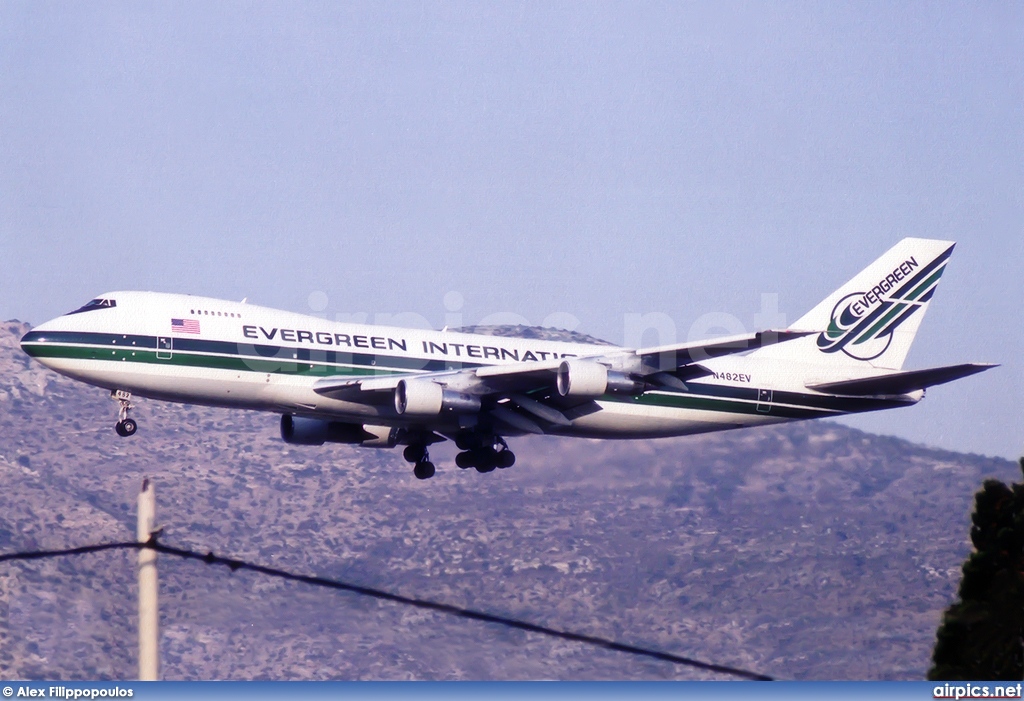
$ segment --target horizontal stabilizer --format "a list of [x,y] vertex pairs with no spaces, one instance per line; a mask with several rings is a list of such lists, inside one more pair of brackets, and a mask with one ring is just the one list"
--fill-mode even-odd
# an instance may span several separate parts
[[996,366],[996,364],[968,363],[958,365],[903,372],[896,372],[878,376],[849,380],[808,385],[809,389],[828,393],[852,396],[898,395],[905,394],[955,380],[975,374]]

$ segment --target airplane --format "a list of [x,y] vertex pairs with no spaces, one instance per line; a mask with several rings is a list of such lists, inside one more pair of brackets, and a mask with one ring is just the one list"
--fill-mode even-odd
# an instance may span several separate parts
[[427,448],[450,439],[458,446],[456,466],[486,472],[512,466],[516,459],[505,438],[531,434],[617,439],[675,436],[910,406],[922,399],[927,388],[989,369],[994,364],[972,363],[907,371],[901,367],[955,245],[948,241],[908,238],[901,241],[789,327],[703,341],[636,349],[614,346],[343,323],[244,303],[180,294],[132,291],[110,292],[31,330],[20,340],[23,350],[42,364],[73,379],[109,390],[120,406],[116,432],[123,438],[135,434],[139,424],[129,416],[133,397],[280,413],[280,435],[286,443],[304,445],[338,443],[380,448],[402,446],[416,478],[427,479],[436,473]]

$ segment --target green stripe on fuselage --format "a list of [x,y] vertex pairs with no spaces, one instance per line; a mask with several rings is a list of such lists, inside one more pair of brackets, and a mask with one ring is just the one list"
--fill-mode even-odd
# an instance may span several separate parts
[[[46,332],[30,331],[22,340],[23,347],[48,345],[140,350],[157,350],[161,356],[169,352],[248,358],[259,360],[280,361],[343,367],[352,366],[377,366],[397,371],[437,371],[475,367],[482,364],[459,360],[422,358],[375,353],[363,353],[348,349],[342,350],[331,348],[240,343],[197,338],[151,336],[76,332]],[[172,348],[164,348],[161,344],[170,341]]]
[[[784,406],[776,404],[762,403],[763,410],[758,410],[758,403],[704,395],[647,393],[638,397],[632,397],[624,401],[629,403],[670,408],[687,409],[794,419],[816,418],[836,415],[836,412],[812,408]],[[602,401],[623,401],[623,399],[615,396],[604,396]]]
[[[639,396],[605,395],[599,401],[792,419],[810,419],[906,405],[898,400],[844,397],[798,392],[775,391],[772,403],[758,401],[758,389],[697,383],[692,383],[690,392],[650,392]],[[366,365],[339,365],[305,362],[300,360],[232,355],[216,355],[126,347],[94,346],[30,342],[23,345],[25,352],[33,357],[103,361],[214,369],[256,373],[320,377],[359,377],[404,374],[409,370]],[[169,353],[172,357],[160,357]]]
[[[177,351],[173,352],[124,348],[102,348],[48,344],[27,345],[23,348],[30,356],[40,358],[55,358],[140,363],[173,366],[194,367],[272,374],[323,376],[374,375],[387,375],[408,372],[404,370],[361,366],[354,367],[313,363],[284,359],[264,359],[246,356],[203,355]],[[171,357],[158,357],[170,353]]]

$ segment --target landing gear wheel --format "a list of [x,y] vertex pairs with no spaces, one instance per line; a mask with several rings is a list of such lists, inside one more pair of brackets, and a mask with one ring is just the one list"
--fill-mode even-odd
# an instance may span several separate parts
[[456,465],[461,469],[474,468],[481,473],[487,473],[499,468],[504,469],[514,465],[516,458],[506,442],[501,436],[489,434],[475,434],[466,432],[455,437],[457,445],[463,452],[458,453],[455,458]]
[[416,463],[414,470],[414,475],[417,479],[424,480],[433,477],[435,473],[435,468],[432,462],[426,461]]
[[406,461],[414,464],[414,476],[418,479],[423,480],[431,478],[435,473],[435,466],[430,462],[427,445],[423,443],[412,443],[405,447],[403,454]]
[[473,463],[476,470],[481,473],[487,473],[493,471],[497,466],[496,455],[493,450],[481,450],[477,451],[472,451]]
[[117,434],[122,437],[127,437],[136,433],[138,427],[136,422],[128,416],[128,411],[134,407],[130,402],[131,394],[123,390],[111,390],[111,397],[119,402],[119,420],[115,427]]

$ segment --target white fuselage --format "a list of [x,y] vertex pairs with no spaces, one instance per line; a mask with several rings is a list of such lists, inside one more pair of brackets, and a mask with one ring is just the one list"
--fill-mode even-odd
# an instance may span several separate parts
[[[21,343],[26,352],[61,374],[100,387],[167,401],[242,408],[384,426],[418,426],[442,432],[458,429],[439,419],[437,423],[398,415],[392,402],[344,401],[314,392],[314,383],[329,376],[362,378],[480,366],[520,364],[600,354],[632,354],[631,350],[607,346],[344,323],[242,303],[186,295],[145,292],[115,292],[103,296],[117,301],[115,306],[68,314],[36,327]],[[571,426],[556,427],[551,433],[592,437],[633,438],[679,435],[899,406],[910,402],[836,401],[805,389],[817,369],[770,358],[728,356],[701,363],[714,374],[687,382],[687,391],[660,389],[633,398],[600,397],[588,411],[571,414]]]

